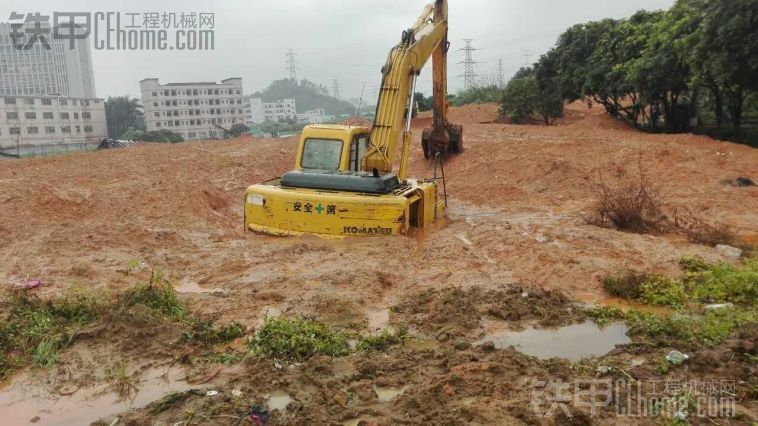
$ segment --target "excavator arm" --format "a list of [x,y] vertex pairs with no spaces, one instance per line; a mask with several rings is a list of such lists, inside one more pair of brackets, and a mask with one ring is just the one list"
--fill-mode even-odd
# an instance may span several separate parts
[[443,132],[446,121],[446,61],[448,24],[446,0],[436,0],[434,4],[428,5],[411,28],[403,32],[401,42],[392,49],[382,70],[383,77],[377,107],[375,120],[370,134],[370,147],[363,159],[363,170],[390,173],[394,165],[398,141],[402,143],[398,177],[403,182],[406,178],[409,150],[412,137],[410,123],[416,79],[425,64],[434,55],[435,128],[438,120],[442,125]]

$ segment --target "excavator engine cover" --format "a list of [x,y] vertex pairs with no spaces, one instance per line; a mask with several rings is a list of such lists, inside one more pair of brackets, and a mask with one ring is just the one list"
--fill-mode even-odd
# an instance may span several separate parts
[[280,185],[284,187],[302,188],[323,190],[357,192],[361,193],[378,194],[388,194],[401,185],[398,178],[394,173],[376,176],[370,173],[363,172],[317,171],[292,171],[283,175],[281,179]]

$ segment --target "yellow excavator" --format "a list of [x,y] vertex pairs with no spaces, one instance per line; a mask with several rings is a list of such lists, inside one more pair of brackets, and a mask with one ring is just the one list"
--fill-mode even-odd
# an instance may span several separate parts
[[[433,57],[433,126],[423,132],[422,143],[425,157],[440,159],[463,150],[462,127],[447,123],[447,87],[448,13],[446,0],[436,0],[427,6],[413,26],[402,33],[401,42],[390,51],[386,64],[382,68],[382,81],[373,127],[337,125],[310,125],[303,129],[297,153],[295,169],[274,180],[250,186],[245,195],[244,222],[246,230],[281,236],[308,234],[327,236],[357,236],[405,234],[413,227],[421,228],[429,226],[443,216],[446,202],[437,183],[444,180],[444,170],[440,180],[437,176],[427,179],[407,178],[410,145],[412,141],[411,120],[417,78],[429,58]],[[395,164],[399,142],[400,146],[399,164]]]

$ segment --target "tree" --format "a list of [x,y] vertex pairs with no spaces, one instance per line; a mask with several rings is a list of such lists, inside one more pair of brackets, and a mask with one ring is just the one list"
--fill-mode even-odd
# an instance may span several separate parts
[[536,97],[535,110],[542,118],[546,125],[550,125],[552,119],[563,116],[564,100],[561,94],[557,63],[558,58],[555,50],[551,50],[546,54],[540,57],[539,61],[535,65],[533,69],[537,92]]
[[450,98],[453,105],[460,106],[470,104],[496,103],[500,102],[504,93],[502,89],[495,85],[491,85],[489,86],[481,86],[475,87],[458,92],[455,96]]
[[501,105],[501,112],[509,118],[513,122],[518,124],[535,113],[537,98],[537,87],[535,77],[527,77],[523,78],[512,78],[506,86]]
[[250,131],[250,127],[249,127],[244,124],[239,123],[234,125],[230,128],[228,132],[231,136],[235,137],[239,137],[240,136],[244,133],[246,133]]
[[144,119],[140,104],[138,99],[124,96],[118,97],[109,97],[105,103],[105,110],[109,138],[120,138],[128,129],[145,130]]
[[433,97],[425,97],[423,93],[419,92],[416,92],[414,98],[418,106],[418,111],[430,111],[433,107]]
[[695,47],[695,63],[699,64],[698,72],[706,81],[711,80],[712,86],[725,101],[736,137],[740,137],[745,101],[751,91],[758,91],[758,3],[754,0],[731,0],[725,1],[691,2],[682,1],[684,7],[689,6],[701,12],[703,18]]

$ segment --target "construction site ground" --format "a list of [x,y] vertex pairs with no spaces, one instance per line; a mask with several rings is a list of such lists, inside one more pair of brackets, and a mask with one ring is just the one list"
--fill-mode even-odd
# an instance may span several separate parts
[[[45,158],[0,161],[0,281],[5,288],[31,278],[43,281],[35,294],[49,298],[72,289],[106,288],[115,294],[147,279],[158,269],[175,284],[179,296],[196,315],[219,313],[218,323],[238,321],[253,335],[266,316],[305,316],[336,327],[357,323],[364,334],[407,327],[412,339],[385,352],[359,352],[340,358],[318,356],[297,364],[254,355],[228,363],[197,362],[208,350],[180,344],[178,328],[129,318],[87,333],[62,352],[53,368],[28,368],[14,373],[0,389],[0,416],[5,424],[87,424],[101,420],[106,424],[235,424],[248,407],[280,394],[286,404],[271,413],[271,424],[616,424],[659,423],[656,417],[622,417],[610,409],[593,413],[570,402],[572,417],[557,411],[544,418],[534,408],[528,382],[597,378],[597,364],[625,365],[624,374],[643,380],[728,378],[755,386],[755,362],[733,360],[732,341],[692,354],[692,361],[663,377],[655,369],[672,347],[635,344],[620,347],[582,367],[575,361],[533,358],[513,348],[496,349],[478,343],[495,331],[572,324],[575,303],[608,300],[601,278],[627,268],[680,275],[679,259],[693,254],[714,262],[728,260],[713,247],[691,243],[683,235],[629,233],[587,224],[598,183],[645,175],[656,187],[667,205],[731,227],[746,245],[758,245],[758,188],[729,185],[738,177],[758,178],[758,149],[689,134],[647,134],[606,116],[600,107],[575,102],[553,126],[500,124],[497,105],[472,105],[452,109],[451,121],[464,126],[465,152],[444,164],[449,207],[444,224],[408,236],[325,239],[310,236],[285,238],[243,232],[243,194],[246,186],[276,177],[292,168],[298,138],[263,138],[159,144]],[[104,365],[122,359],[136,380],[137,395],[121,401],[112,394]],[[431,177],[434,163],[423,160],[419,141],[422,128],[432,123],[427,112],[415,120],[410,176]],[[721,424],[749,424],[758,420],[754,393],[737,399],[737,418],[714,420]],[[160,411],[150,404],[173,392],[195,390]],[[245,351],[245,337],[216,351]],[[741,330],[736,340],[756,341],[756,330]],[[711,420],[690,416],[690,422],[710,424]]]

